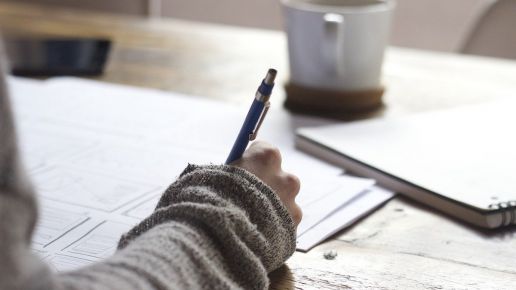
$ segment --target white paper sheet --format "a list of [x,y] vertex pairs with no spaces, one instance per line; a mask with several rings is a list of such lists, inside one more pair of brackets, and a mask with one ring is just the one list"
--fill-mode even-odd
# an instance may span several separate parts
[[56,166],[33,174],[32,178],[38,193],[45,198],[61,202],[67,204],[71,204],[108,212],[111,212],[139,197],[156,190],[159,186],[132,181],[129,176],[125,179],[118,176],[67,167],[63,166],[59,167]]
[[[22,147],[23,157],[39,195],[43,210],[33,242],[33,249],[57,271],[72,269],[112,255],[121,234],[152,213],[163,190],[171,184],[189,162],[201,164],[224,162],[245,116],[247,108],[186,96],[70,78],[60,78],[42,81],[11,78],[10,82]],[[281,109],[272,109],[258,136],[279,147],[283,156],[283,167],[301,178],[302,186],[297,199],[306,217],[300,227],[300,243],[303,247],[314,246],[315,236],[326,236],[330,229],[334,231],[381,203],[381,199],[363,199],[367,206],[357,208],[338,222],[326,223],[329,217],[334,219],[342,205],[351,203],[355,197],[373,185],[375,181],[341,175],[342,170],[294,150],[293,133],[296,126],[320,123],[325,121],[293,116]]]
[[33,236],[32,243],[41,247],[44,248],[57,239],[63,236],[69,231],[73,229],[88,219],[87,215],[84,213],[67,211],[66,209],[42,205],[39,210],[39,218],[36,230]]
[[[333,213],[334,211],[354,197],[374,185],[374,180],[345,176],[339,177],[335,177],[329,178],[314,178],[306,182],[308,185],[308,191],[301,192],[299,196],[296,200],[304,212],[302,220],[297,229],[297,234],[301,235],[316,225],[326,217]],[[317,193],[310,195],[307,193]]]
[[350,225],[376,208],[394,196],[392,192],[376,186],[363,192],[342,205],[335,211],[309,230],[299,235],[297,239],[297,249],[303,251],[307,251],[322,241],[336,233],[340,230]]
[[118,222],[108,221],[104,221],[99,224],[78,241],[76,241],[65,248],[62,251],[71,255],[76,255],[89,257],[93,259],[98,259],[107,257],[115,252],[117,243],[119,240],[121,235],[131,229],[133,225]]

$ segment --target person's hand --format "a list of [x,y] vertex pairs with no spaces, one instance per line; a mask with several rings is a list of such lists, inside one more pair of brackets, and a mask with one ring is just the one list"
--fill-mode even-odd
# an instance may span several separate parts
[[302,211],[295,202],[295,198],[300,189],[300,180],[294,175],[283,171],[281,167],[281,155],[279,150],[266,142],[260,141],[254,141],[251,145],[244,153],[242,157],[230,164],[242,168],[254,174],[273,189],[278,195],[292,217],[296,226],[298,225],[302,217]]

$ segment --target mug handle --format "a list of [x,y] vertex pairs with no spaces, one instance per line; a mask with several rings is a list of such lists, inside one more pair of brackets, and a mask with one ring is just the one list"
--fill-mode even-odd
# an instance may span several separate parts
[[324,24],[325,38],[323,52],[324,56],[324,61],[328,70],[330,74],[339,76],[343,74],[342,62],[343,58],[343,46],[342,40],[344,28],[344,18],[342,15],[333,13],[327,13],[323,16]]

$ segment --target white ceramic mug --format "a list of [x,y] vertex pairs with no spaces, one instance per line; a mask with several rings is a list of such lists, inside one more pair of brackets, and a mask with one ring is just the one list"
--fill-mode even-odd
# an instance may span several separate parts
[[381,70],[384,52],[388,41],[392,11],[395,6],[395,0],[282,0],[284,19],[288,40],[291,83],[302,86],[343,91],[355,91],[371,89],[375,89],[381,86]]

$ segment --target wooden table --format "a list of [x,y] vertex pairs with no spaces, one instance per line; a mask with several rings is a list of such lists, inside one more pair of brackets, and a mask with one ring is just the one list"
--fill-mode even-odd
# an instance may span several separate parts
[[[516,227],[501,231],[486,231],[471,227],[404,198],[397,197],[350,229],[342,231],[327,242],[307,253],[296,253],[285,266],[271,275],[273,289],[344,289],[348,288],[395,289],[516,289]],[[257,76],[261,76],[269,66],[278,68],[282,81],[288,80],[288,73],[285,37],[283,33],[185,22],[172,20],[152,20],[21,5],[0,3],[0,26],[5,34],[21,34],[108,37],[114,40],[114,47],[104,76],[97,78],[104,81],[155,88],[246,104],[250,93],[255,90]],[[516,96],[516,62],[419,51],[391,47],[387,52],[384,70],[384,82],[387,88],[385,97],[386,109],[375,116],[400,115],[479,102],[505,95]],[[273,98],[278,107],[284,99],[284,92],[280,85]],[[325,260],[322,253],[330,249],[337,250],[338,256],[333,260]]]

